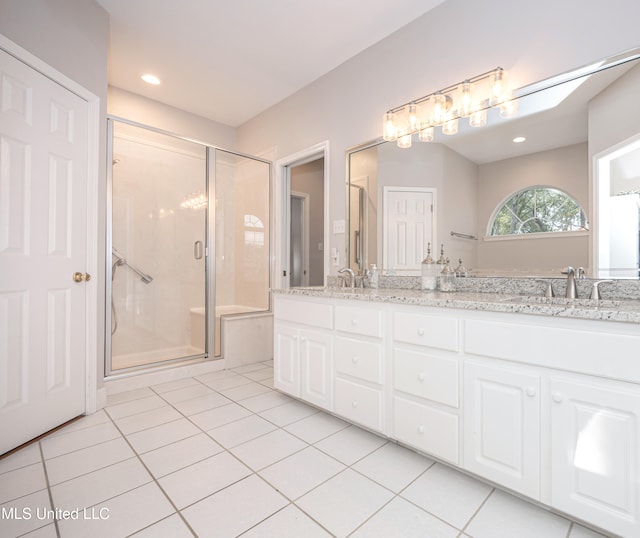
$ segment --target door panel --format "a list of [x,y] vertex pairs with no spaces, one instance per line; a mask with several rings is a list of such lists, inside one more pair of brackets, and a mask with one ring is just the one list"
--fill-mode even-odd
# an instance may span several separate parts
[[0,454],[84,412],[85,408],[85,325],[86,281],[74,282],[71,277],[75,271],[84,276],[87,263],[87,232],[86,228],[88,111],[87,102],[4,52],[0,51],[0,388]]
[[552,505],[585,520],[606,528],[622,536],[636,536],[638,521],[640,517],[640,500],[637,494],[637,486],[640,479],[640,397],[636,394],[589,384],[553,378],[550,385],[552,398],[551,419],[552,459]]
[[385,193],[384,226],[384,268],[393,270],[418,269],[425,254],[427,243],[433,243],[433,193],[416,190],[396,190],[389,188]]

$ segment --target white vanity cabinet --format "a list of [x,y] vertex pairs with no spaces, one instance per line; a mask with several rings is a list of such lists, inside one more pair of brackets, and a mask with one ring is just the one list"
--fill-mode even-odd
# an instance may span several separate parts
[[385,432],[385,402],[384,383],[385,375],[384,352],[384,312],[376,305],[341,305],[335,305],[335,412],[353,422],[378,432]]
[[423,306],[350,299],[292,297],[276,294],[274,299],[275,387],[363,426],[617,536],[640,537],[640,324]]
[[540,461],[541,415],[540,396],[541,376],[534,370],[495,361],[486,363],[469,359],[464,366],[464,468],[534,499],[540,500]]
[[280,390],[293,396],[301,398],[319,407],[333,411],[333,337],[331,329],[333,328],[333,309],[331,305],[320,302],[279,299],[274,306],[274,386]]
[[607,383],[589,378],[573,378],[554,376],[550,379],[551,421],[551,503],[553,507],[600,526],[622,536],[640,536],[639,514],[640,510],[640,395],[637,388],[620,382]]

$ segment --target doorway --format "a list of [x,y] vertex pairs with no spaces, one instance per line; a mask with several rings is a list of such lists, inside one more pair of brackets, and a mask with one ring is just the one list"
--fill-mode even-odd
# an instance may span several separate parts
[[291,252],[290,261],[290,279],[291,287],[309,286],[309,212],[310,196],[306,193],[300,193],[292,191],[290,197],[290,248]]
[[324,279],[324,157],[306,163],[293,166],[289,169],[290,187],[289,205],[290,209],[290,287],[311,286],[323,286]]
[[281,217],[275,221],[276,241],[276,276],[274,287],[323,286],[329,269],[329,257],[326,252],[329,243],[328,226],[328,206],[329,192],[328,169],[328,143],[324,143],[276,162],[276,187],[275,214]]

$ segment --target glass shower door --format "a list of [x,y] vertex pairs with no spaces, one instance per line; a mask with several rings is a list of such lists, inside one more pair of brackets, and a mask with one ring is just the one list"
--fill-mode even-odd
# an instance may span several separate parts
[[198,144],[110,119],[112,132],[111,225],[111,261],[108,271],[111,284],[111,317],[110,362],[107,366],[107,374],[122,370],[172,360],[205,355],[207,351],[206,326],[206,279],[207,199],[206,147]]

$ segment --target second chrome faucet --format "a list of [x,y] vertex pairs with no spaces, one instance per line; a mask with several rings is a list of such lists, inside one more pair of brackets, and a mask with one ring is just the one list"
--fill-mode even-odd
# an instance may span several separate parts
[[571,266],[569,266],[561,273],[567,275],[567,279],[565,297],[568,298],[578,298],[578,292],[576,280],[579,279],[583,279],[585,275],[585,270],[581,267],[575,269]]

